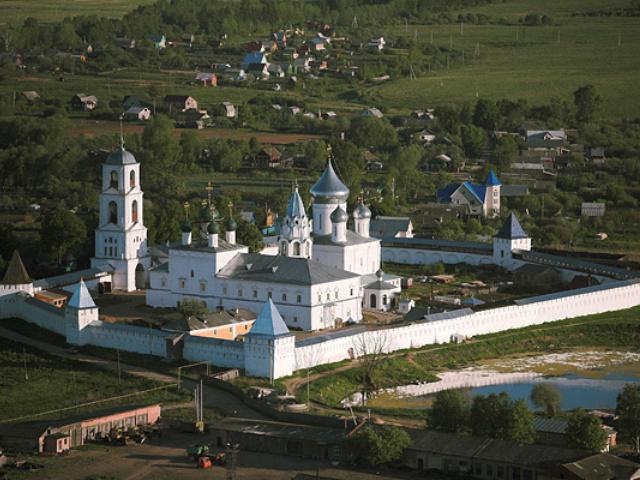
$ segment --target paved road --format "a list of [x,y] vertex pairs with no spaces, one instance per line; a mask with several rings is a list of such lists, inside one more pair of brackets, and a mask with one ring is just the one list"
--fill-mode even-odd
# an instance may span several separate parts
[[[118,370],[117,362],[85,354],[70,354],[62,347],[31,338],[0,326],[0,336],[15,342],[24,344],[59,357],[92,364],[105,369]],[[204,398],[206,406],[220,409],[224,415],[245,418],[267,420],[268,418],[256,411],[248,407],[234,396],[226,391],[215,388],[209,385],[205,385],[205,393]],[[129,374],[155,381],[166,383],[177,383],[177,378],[169,374],[156,372],[142,367],[128,364],[120,363],[121,370]],[[181,383],[192,392],[196,385],[195,381],[183,378]]]

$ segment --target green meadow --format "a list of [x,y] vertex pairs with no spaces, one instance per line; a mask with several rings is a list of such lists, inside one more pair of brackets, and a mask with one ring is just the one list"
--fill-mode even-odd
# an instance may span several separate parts
[[112,17],[121,17],[137,6],[154,3],[155,0],[0,0],[0,23],[10,24],[23,21],[26,17],[33,17],[42,22],[57,22],[62,20],[66,17],[84,15],[94,15]]

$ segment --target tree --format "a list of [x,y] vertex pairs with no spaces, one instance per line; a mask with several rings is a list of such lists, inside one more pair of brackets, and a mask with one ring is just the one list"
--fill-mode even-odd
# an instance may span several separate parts
[[499,118],[499,113],[496,104],[489,100],[483,99],[479,99],[475,106],[473,117],[473,122],[476,126],[484,128],[486,130],[491,130],[495,129]]
[[238,222],[237,231],[237,239],[239,243],[248,247],[250,252],[253,253],[261,251],[263,247],[263,237],[260,231],[256,225],[246,221],[241,218]]
[[539,409],[544,409],[549,417],[553,417],[560,411],[561,395],[558,389],[550,383],[539,383],[534,386],[530,394],[530,398],[534,406]]
[[577,409],[569,415],[566,433],[568,447],[598,452],[601,451],[607,440],[607,436],[602,427],[602,423],[600,419],[594,416],[590,415],[583,409]]
[[586,123],[592,121],[596,114],[602,102],[601,98],[593,85],[587,85],[577,89],[573,94],[574,98],[574,102],[576,109],[576,119],[581,123]]
[[640,384],[626,384],[617,398],[617,402],[616,413],[619,417],[618,424],[619,430],[629,441],[633,443],[635,452],[640,454]]
[[353,349],[354,353],[358,359],[361,367],[361,376],[360,381],[365,393],[376,390],[375,374],[378,367],[389,347],[389,339],[386,331],[382,330],[378,330],[363,333],[354,337],[353,344]]
[[186,319],[190,317],[200,317],[205,315],[209,312],[204,302],[193,299],[185,299],[180,302],[179,311],[183,316]]
[[503,392],[498,395],[492,394],[486,397],[482,396],[477,396],[473,399],[470,424],[473,435],[504,439],[527,443],[532,442],[535,438],[535,431],[533,425],[533,416],[523,400],[514,402],[507,393]]
[[466,429],[468,425],[470,412],[470,402],[467,396],[458,390],[444,390],[437,393],[428,416],[428,424],[430,428],[454,433],[458,433]]
[[519,153],[519,148],[517,140],[510,135],[507,135],[497,139],[494,143],[491,155],[491,162],[497,166],[500,171],[508,169],[517,158]]
[[400,428],[391,426],[376,427],[368,426],[357,432],[348,439],[347,444],[347,448],[350,453],[354,463],[365,466],[376,467],[394,462],[402,457],[404,449],[410,446],[411,440],[407,432]]
[[41,227],[41,241],[52,257],[56,259],[59,265],[62,261],[62,257],[72,249],[82,244],[86,238],[86,228],[83,222],[73,213],[65,209],[59,207],[45,215]]
[[536,436],[536,432],[533,421],[534,417],[524,400],[516,400],[510,407],[507,419],[507,423],[504,434],[504,438],[521,443],[534,443]]
[[480,156],[486,144],[486,134],[483,129],[472,125],[464,125],[461,130],[462,143],[466,156],[470,158]]

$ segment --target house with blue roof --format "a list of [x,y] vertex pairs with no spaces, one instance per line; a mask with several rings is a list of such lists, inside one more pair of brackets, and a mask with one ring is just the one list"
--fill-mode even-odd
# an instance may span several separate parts
[[468,208],[468,214],[486,217],[491,217],[498,216],[500,212],[500,205],[501,183],[493,170],[490,170],[485,180],[482,184],[477,184],[469,181],[461,183],[452,183],[441,189],[436,191],[437,202],[442,204],[463,205]]
[[246,54],[242,62],[242,68],[247,71],[251,65],[268,65],[268,61],[265,53],[259,51],[255,51]]

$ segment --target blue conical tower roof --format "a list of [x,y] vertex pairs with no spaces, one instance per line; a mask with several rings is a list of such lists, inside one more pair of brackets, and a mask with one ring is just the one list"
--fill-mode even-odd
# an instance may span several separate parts
[[266,302],[249,332],[249,335],[261,335],[271,337],[276,337],[290,334],[289,330],[281,316],[271,298],[269,298]]
[[306,214],[303,201],[300,195],[297,186],[292,193],[289,199],[286,214],[287,217],[292,218],[301,218],[306,217]]
[[529,238],[528,234],[523,229],[515,214],[511,213],[506,221],[498,232],[496,236],[497,238],[510,239],[514,239]]
[[490,170],[486,178],[485,183],[486,186],[500,186],[501,184],[500,180],[498,178],[495,173],[493,169],[490,169]]

